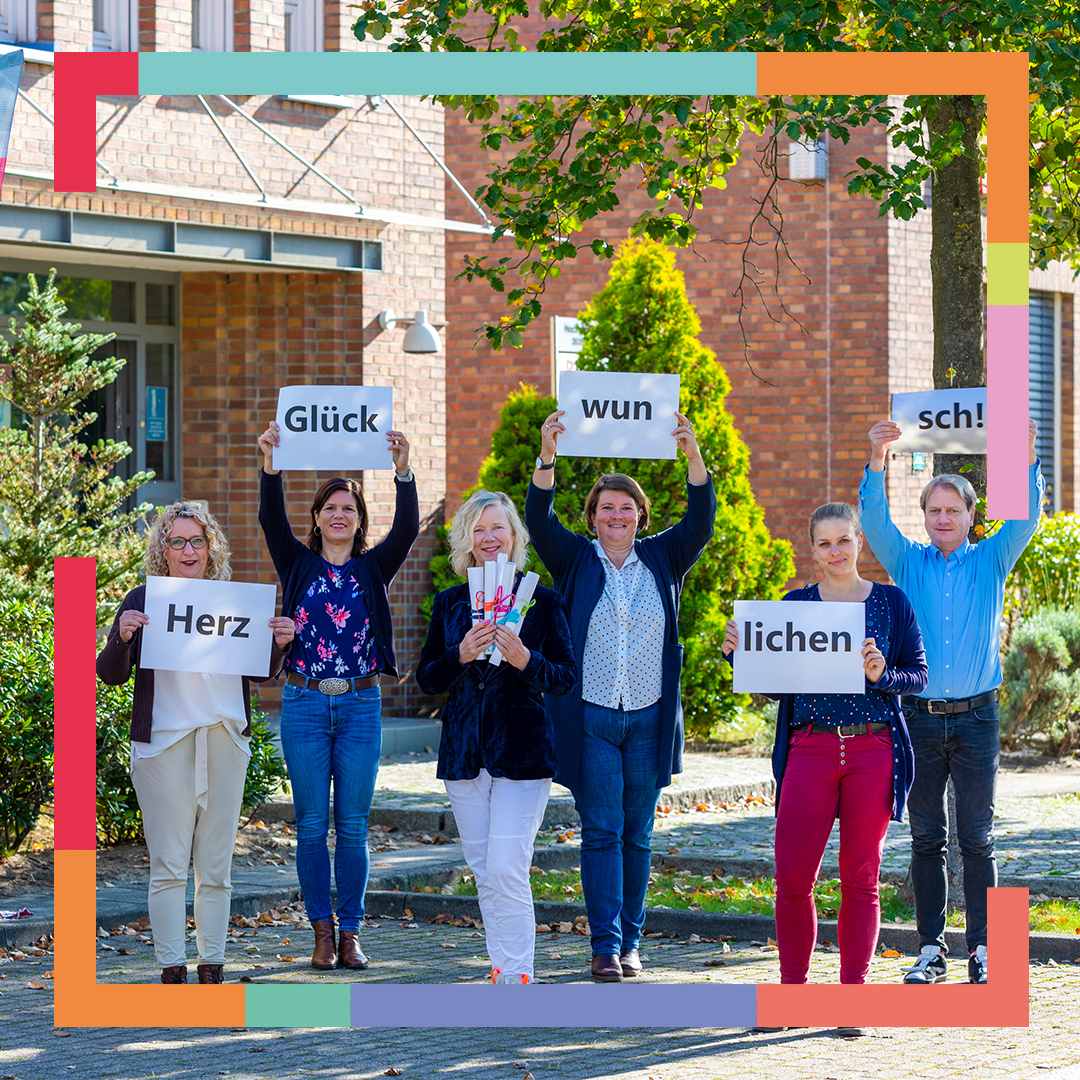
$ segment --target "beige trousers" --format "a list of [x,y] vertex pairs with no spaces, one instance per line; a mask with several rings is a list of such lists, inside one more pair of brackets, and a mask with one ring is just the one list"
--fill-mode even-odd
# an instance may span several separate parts
[[[238,748],[222,724],[191,733],[155,757],[132,759],[132,776],[144,822],[144,831],[151,862],[148,901],[157,959],[162,968],[186,964],[186,894],[189,862],[194,862],[194,912],[199,963],[222,964],[230,910],[231,866],[249,756]],[[196,805],[200,767],[196,745],[202,736],[206,741],[206,810]]]

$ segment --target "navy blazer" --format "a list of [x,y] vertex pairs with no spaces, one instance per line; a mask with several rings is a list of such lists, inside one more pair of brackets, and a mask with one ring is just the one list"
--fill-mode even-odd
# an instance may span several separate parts
[[[393,630],[387,589],[409,552],[419,532],[419,515],[416,482],[396,480],[396,501],[395,514],[390,531],[380,543],[366,549],[353,561],[352,572],[362,588],[380,661],[380,672],[397,677]],[[261,468],[259,519],[267,545],[282,585],[282,614],[291,618],[312,582],[324,572],[324,559],[295,537],[286,513],[281,472],[270,474]]]
[[[602,564],[590,540],[565,528],[554,513],[554,488],[545,491],[530,483],[526,500],[525,517],[532,544],[567,604],[578,672],[572,694],[547,701],[555,726],[558,781],[572,790],[578,785],[583,727],[582,672],[585,643],[593,610],[603,594],[605,578]],[[659,787],[670,785],[672,773],[682,772],[683,722],[680,688],[683,649],[678,637],[678,610],[683,580],[712,537],[717,505],[711,477],[705,485],[687,485],[687,512],[672,528],[634,541],[636,554],[654,575],[665,611],[658,774]]]
[[520,673],[505,660],[494,668],[485,658],[461,665],[457,648],[472,626],[468,584],[460,584],[436,595],[429,629],[416,672],[416,680],[426,695],[450,694],[441,716],[442,728],[437,773],[439,779],[460,780],[477,778],[482,767],[492,775],[519,781],[554,777],[556,766],[553,730],[544,695],[565,695],[573,688],[577,675],[565,606],[560,596],[551,589],[536,587],[533,604],[520,624],[520,638],[532,655]]

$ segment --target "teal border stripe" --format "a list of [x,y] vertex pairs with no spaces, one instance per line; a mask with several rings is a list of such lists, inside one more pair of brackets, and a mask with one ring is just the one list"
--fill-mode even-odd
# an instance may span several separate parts
[[250,984],[244,987],[245,1026],[249,1028],[266,1027],[350,1027],[350,984],[317,985],[305,984]]
[[233,95],[317,93],[321,95],[544,94],[755,95],[757,86],[757,58],[755,53],[407,53],[370,52],[308,53],[167,53],[139,52],[139,94],[144,95],[224,94]]

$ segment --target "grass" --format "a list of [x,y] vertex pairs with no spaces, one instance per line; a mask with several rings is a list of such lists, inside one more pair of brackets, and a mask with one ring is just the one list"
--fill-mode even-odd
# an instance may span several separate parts
[[[648,907],[742,914],[773,915],[775,911],[775,881],[770,878],[758,878],[751,881],[732,876],[693,875],[686,871],[665,872],[658,871],[651,873],[646,899]],[[1080,933],[1080,903],[1063,899],[1033,903],[1030,908],[1030,930],[1038,932]],[[576,871],[543,871],[533,866],[531,879],[534,901],[583,902],[580,873]],[[880,889],[883,922],[914,922],[914,910],[900,898],[898,886],[883,882]],[[840,906],[840,883],[835,878],[818,881],[814,891],[819,918],[836,919]],[[473,876],[465,875],[451,890],[457,895],[476,895],[476,888]],[[949,915],[949,925],[963,927],[963,911]]]

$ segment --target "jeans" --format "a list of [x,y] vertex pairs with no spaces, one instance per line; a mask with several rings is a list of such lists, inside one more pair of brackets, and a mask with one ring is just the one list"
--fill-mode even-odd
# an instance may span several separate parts
[[998,704],[994,702],[963,713],[933,714],[917,710],[905,698],[903,706],[915,754],[915,778],[907,803],[913,844],[911,868],[920,946],[935,945],[946,951],[944,934],[948,893],[946,861],[948,834],[946,783],[951,775],[955,794],[958,844],[962,855],[966,920],[966,942],[970,952],[986,943],[987,889],[997,884],[997,871],[992,830],[999,754]]
[[839,818],[840,836],[839,869],[842,900],[837,931],[841,962],[840,983],[864,984],[878,938],[880,921],[879,872],[893,800],[893,750],[888,731],[840,738],[835,732],[793,731],[782,786],[775,831],[776,925],[782,983],[806,983],[818,929],[813,890],[834,821]]
[[533,975],[536,924],[530,876],[534,840],[544,815],[552,779],[518,780],[492,776],[483,768],[474,780],[444,780],[462,845],[462,852],[475,877],[491,967],[506,976]]
[[294,800],[297,843],[297,872],[309,920],[333,920],[328,846],[330,786],[333,781],[333,803],[336,844],[334,870],[337,893],[338,924],[341,930],[357,930],[363,916],[369,861],[367,838],[368,820],[381,750],[381,693],[378,686],[340,695],[331,695],[285,683],[282,692],[281,738]]
[[580,778],[573,792],[581,823],[581,878],[591,931],[592,954],[619,954],[638,946],[645,915],[645,899],[651,863],[650,843],[660,788],[658,784],[659,735],[661,708],[659,701],[644,709],[628,712],[584,702]]

